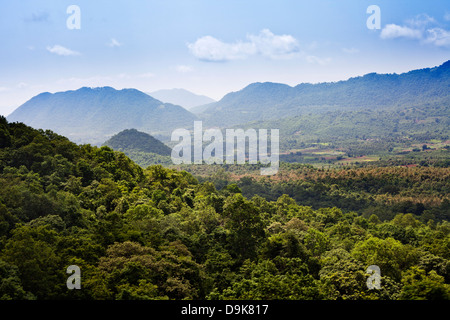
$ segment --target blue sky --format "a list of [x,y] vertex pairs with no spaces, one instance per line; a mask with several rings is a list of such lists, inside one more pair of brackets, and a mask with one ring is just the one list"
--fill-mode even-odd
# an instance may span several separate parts
[[[450,59],[450,0],[421,1],[341,0],[337,1],[323,0],[307,1],[275,0],[150,0],[80,1],[0,0],[0,114],[7,115],[20,105],[35,95],[45,91],[53,92],[78,89],[83,86],[111,86],[117,88],[136,88],[147,93],[161,89],[182,88],[217,99],[229,92],[239,90],[251,83],[269,81],[294,85],[304,82],[314,83],[343,80],[371,72],[386,73],[401,73],[413,69],[437,66]],[[370,30],[365,23],[371,15],[366,12],[370,4],[380,7],[381,28]],[[80,29],[68,29],[66,20],[72,15],[66,11],[71,4],[80,8]]]

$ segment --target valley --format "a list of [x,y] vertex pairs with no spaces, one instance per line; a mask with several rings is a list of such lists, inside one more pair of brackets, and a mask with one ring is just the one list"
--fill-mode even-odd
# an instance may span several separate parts
[[[400,75],[367,75],[336,83],[291,86],[269,83],[255,83],[216,102],[193,108],[200,111],[195,114],[180,106],[163,102],[135,89],[117,90],[110,87],[88,88],[56,93],[43,93],[26,102],[7,118],[0,118],[0,299],[39,300],[70,299],[83,300],[382,300],[450,299],[450,257],[450,129],[449,61],[440,66],[413,71]],[[261,175],[262,164],[174,164],[170,153],[178,141],[170,141],[173,130],[183,128],[187,136],[191,135],[195,121],[202,121],[203,129],[279,129],[279,167],[276,174]],[[83,290],[66,290],[66,265],[77,265],[82,271]],[[382,271],[382,288],[373,291],[366,285],[368,265],[377,265]]]

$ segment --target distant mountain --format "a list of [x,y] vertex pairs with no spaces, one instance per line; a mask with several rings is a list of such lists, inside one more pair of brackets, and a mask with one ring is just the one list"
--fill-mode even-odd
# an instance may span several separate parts
[[198,95],[184,89],[165,89],[163,90],[159,90],[148,94],[161,101],[174,104],[179,105],[191,111],[191,108],[215,102],[215,100],[203,95]]
[[127,129],[118,133],[106,141],[104,145],[108,146],[116,150],[123,151],[134,151],[159,154],[157,155],[170,156],[171,154],[171,148],[170,148],[160,141],[156,139],[147,133],[141,132],[135,129]]
[[206,104],[193,107],[189,109],[190,112],[197,115],[202,113],[206,111],[213,103],[208,103],[210,104]]
[[278,119],[289,116],[340,110],[356,110],[365,108],[378,109],[386,107],[407,106],[417,106],[425,104],[450,104],[450,60],[438,67],[421,69],[401,74],[379,74],[373,73],[339,82],[314,84],[303,83],[293,87],[284,84],[265,82],[267,83],[254,83],[239,91],[227,94],[220,101],[211,104],[199,115],[209,126],[230,126],[255,121]]
[[130,128],[153,134],[164,133],[166,134],[179,127],[188,128],[192,127],[196,116],[180,106],[162,102],[136,89],[130,89],[116,90],[110,87],[90,88],[84,87],[74,91],[59,92],[52,94],[47,92],[39,94],[22,105],[7,117],[9,122],[19,121],[35,128],[49,129],[66,136],[74,142],[83,143],[100,144],[119,131]]

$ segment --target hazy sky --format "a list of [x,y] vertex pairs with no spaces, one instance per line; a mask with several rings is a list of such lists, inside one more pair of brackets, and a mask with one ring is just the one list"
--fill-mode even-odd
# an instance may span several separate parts
[[[0,0],[0,114],[6,115],[35,95],[45,91],[53,92],[78,89],[83,86],[111,86],[117,89],[136,88],[145,92],[174,88],[182,88],[217,99],[231,91],[237,91],[253,82],[277,82],[294,85],[304,82],[323,82],[343,80],[371,72],[386,73],[401,73],[413,69],[437,66],[450,59],[450,0],[421,1],[401,0],[335,0],[293,1],[281,0],[128,0],[124,1]],[[369,29],[366,22],[372,14],[366,11],[371,4],[380,7],[380,29]],[[71,4],[79,7],[79,20],[76,11],[67,10]]]

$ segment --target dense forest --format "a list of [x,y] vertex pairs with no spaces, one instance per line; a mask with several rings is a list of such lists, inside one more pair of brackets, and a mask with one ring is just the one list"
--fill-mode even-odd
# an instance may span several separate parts
[[378,109],[340,110],[327,112],[322,114],[307,114],[268,121],[251,122],[244,125],[245,128],[280,128],[280,150],[285,151],[308,146],[312,143],[323,142],[329,143],[332,147],[342,149],[350,153],[377,154],[399,146],[406,146],[416,143],[426,143],[433,139],[448,140],[450,136],[449,128],[450,124],[448,101],[439,105],[431,103],[418,106],[405,105]]
[[160,155],[171,156],[171,149],[163,143],[156,139],[152,136],[146,133],[138,131],[135,129],[126,129],[113,136],[103,144],[119,151],[126,150],[142,152],[149,153],[154,153]]
[[[0,116],[0,299],[212,299],[407,299],[450,299],[450,241],[448,168],[435,167],[323,170],[301,165],[264,181],[249,177],[231,177],[220,171],[213,177],[197,178],[186,170],[165,168],[157,164],[144,169],[122,153],[105,146],[77,145],[50,131],[37,130],[20,123],[10,123]],[[66,269],[72,264],[81,268],[81,290],[68,290]],[[365,283],[370,275],[365,271],[369,265],[378,265],[381,271],[381,288],[370,290]],[[386,214],[383,208],[390,203],[393,208]],[[350,207],[359,200],[369,202]]]
[[337,207],[346,212],[354,211],[368,219],[373,212],[382,220],[390,220],[400,213],[410,213],[416,215],[416,218],[425,223],[431,220],[438,222],[450,220],[450,168],[432,167],[378,167],[374,166],[357,168],[325,169],[316,168],[306,165],[282,163],[279,173],[275,176],[269,177],[261,177],[255,167],[239,168],[244,172],[238,172],[237,166],[225,168],[227,166],[184,166],[189,171],[201,181],[210,181],[219,190],[228,185],[233,184],[237,185],[245,197],[250,198],[259,195],[270,201],[276,201],[280,196],[287,195],[294,199],[297,203],[317,209],[325,207]]
[[166,166],[172,164],[171,157],[171,148],[152,136],[146,133],[138,131],[135,129],[127,129],[120,132],[113,136],[104,143],[103,146],[107,146],[117,151],[121,151],[134,162],[142,167],[147,167],[154,164],[161,164]]

